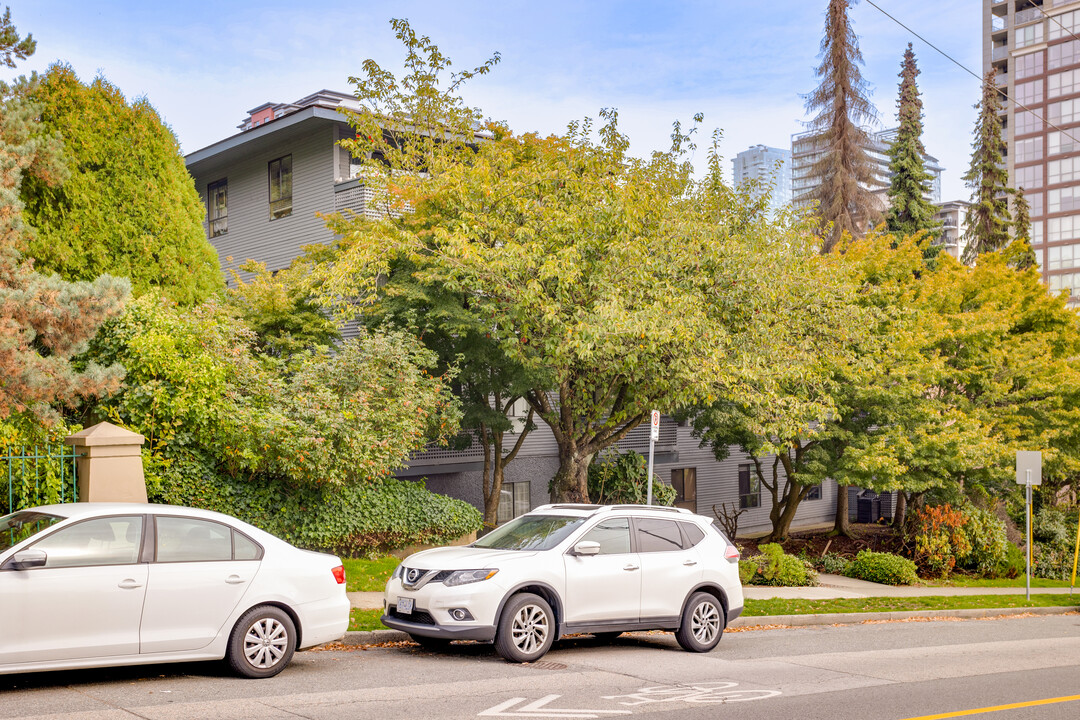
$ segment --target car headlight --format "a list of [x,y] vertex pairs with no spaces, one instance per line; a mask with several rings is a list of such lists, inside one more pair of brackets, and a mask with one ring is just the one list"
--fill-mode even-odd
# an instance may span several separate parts
[[448,586],[455,586],[479,582],[490,578],[497,574],[498,569],[475,569],[473,570],[460,570],[452,572],[444,581],[444,584]]
[[403,563],[398,563],[400,564],[396,567],[391,576],[391,579],[398,579],[402,577],[403,571],[403,567],[404,567]]

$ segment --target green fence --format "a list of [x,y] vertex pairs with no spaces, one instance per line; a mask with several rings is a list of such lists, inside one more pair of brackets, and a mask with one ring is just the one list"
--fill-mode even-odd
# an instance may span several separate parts
[[34,445],[7,448],[0,457],[0,473],[7,478],[7,492],[0,500],[0,515],[26,508],[41,505],[71,502],[77,501],[76,457],[78,457],[73,448],[63,445]]

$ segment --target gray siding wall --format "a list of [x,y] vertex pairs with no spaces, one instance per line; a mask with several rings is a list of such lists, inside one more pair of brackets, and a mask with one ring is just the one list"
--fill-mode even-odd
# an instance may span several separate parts
[[[331,242],[333,235],[316,213],[333,213],[335,192],[337,123],[315,119],[255,141],[232,153],[227,153],[227,164],[211,160],[201,163],[194,176],[196,186],[205,203],[208,184],[226,178],[228,183],[228,233],[209,239],[218,252],[223,271],[238,266],[248,259],[263,261],[271,271],[287,267],[305,245]],[[292,154],[293,190],[292,215],[274,220],[269,219],[269,161]]]

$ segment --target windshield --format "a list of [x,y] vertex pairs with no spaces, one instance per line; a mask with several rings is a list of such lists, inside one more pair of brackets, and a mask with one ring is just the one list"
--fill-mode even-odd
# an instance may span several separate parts
[[538,515],[520,517],[498,528],[471,545],[475,547],[514,550],[547,550],[557,545],[585,521],[585,517]]
[[65,519],[63,517],[32,511],[21,511],[0,517],[0,552],[1,552]]

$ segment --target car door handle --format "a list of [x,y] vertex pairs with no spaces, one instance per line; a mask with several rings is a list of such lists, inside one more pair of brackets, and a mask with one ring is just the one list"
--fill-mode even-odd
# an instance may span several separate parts
[[685,561],[684,561],[683,565],[686,566],[693,566],[697,564],[697,561],[689,559]]
[[224,581],[228,584],[242,584],[246,580],[235,574],[230,576]]
[[631,564],[626,564],[623,569],[627,571],[634,571],[639,569],[639,566]]
[[133,579],[128,579],[121,581],[117,586],[123,589],[134,589],[142,587],[142,583],[140,583]]

